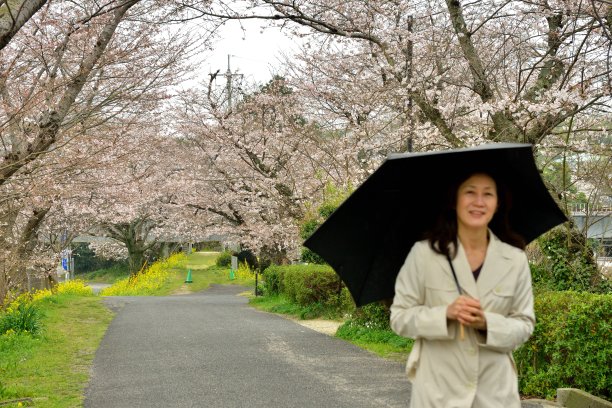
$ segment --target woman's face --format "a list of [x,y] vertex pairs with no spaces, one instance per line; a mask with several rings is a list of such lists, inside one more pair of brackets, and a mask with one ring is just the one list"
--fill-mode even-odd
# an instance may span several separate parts
[[479,173],[473,175],[463,182],[458,188],[456,209],[458,225],[459,229],[476,229],[487,228],[497,209],[498,205],[498,200],[496,184],[494,180],[488,175]]

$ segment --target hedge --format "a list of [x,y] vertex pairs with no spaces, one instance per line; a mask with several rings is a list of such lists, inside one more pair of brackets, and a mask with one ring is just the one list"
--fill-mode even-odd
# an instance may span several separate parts
[[553,398],[557,388],[577,388],[609,400],[612,396],[612,294],[596,294],[581,292],[564,291],[536,293],[535,300],[536,323],[533,335],[528,342],[515,351],[514,355],[519,373],[519,383],[522,395]]
[[[612,399],[612,294],[599,294],[569,291],[557,292],[539,292],[535,293],[536,326],[530,340],[513,353],[519,373],[519,388],[522,396],[553,399],[558,388],[578,388],[592,394],[608,400]],[[353,316],[347,329],[356,330],[363,327],[389,333],[386,310],[378,304],[356,309],[346,289],[329,265],[303,265],[271,266],[264,271],[264,286],[266,295],[283,295],[302,306],[318,303],[328,306],[336,305],[352,312]],[[378,338],[385,333],[377,333]]]
[[290,301],[302,306],[317,304],[328,306],[334,305],[346,309],[348,303],[353,303],[348,291],[338,276],[330,266],[317,264],[298,264],[296,265],[273,265],[267,268],[263,274],[265,293],[271,295],[285,295]]

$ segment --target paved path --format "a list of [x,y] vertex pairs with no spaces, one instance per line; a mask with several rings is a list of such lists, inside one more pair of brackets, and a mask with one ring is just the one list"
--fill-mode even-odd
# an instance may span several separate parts
[[373,407],[407,407],[409,398],[409,386],[404,373],[404,364],[385,360],[341,340],[312,330],[282,317],[258,311],[248,306],[246,298],[237,295],[243,288],[231,286],[217,286],[201,294],[163,297],[110,297],[105,299],[118,313],[109,328],[96,354],[91,381],[86,392],[85,408],[114,407],[247,407],[251,408],[324,407],[352,408]]
[[87,281],[87,285],[92,288],[93,292],[97,294],[103,289],[111,286],[111,284],[89,282],[88,282]]

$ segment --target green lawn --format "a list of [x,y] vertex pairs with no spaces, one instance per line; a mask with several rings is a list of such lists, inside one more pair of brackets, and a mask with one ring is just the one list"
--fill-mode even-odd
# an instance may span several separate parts
[[[60,296],[56,294],[41,300],[37,303],[42,314],[43,332],[37,338],[27,334],[0,335],[0,406],[11,408],[26,406],[54,408],[81,407],[95,352],[113,316],[112,312],[105,307],[100,296],[80,296],[64,294]],[[152,295],[163,295],[194,292],[207,289],[211,284],[237,284],[254,287],[254,276],[244,271],[235,273],[234,278],[230,280],[230,269],[217,267],[215,263],[218,253],[197,252],[189,255],[182,266],[170,266],[172,272],[168,281]],[[184,283],[189,268],[192,272],[192,283]]]
[[6,407],[30,406],[56,408],[82,406],[84,389],[89,378],[89,371],[97,348],[112,318],[112,313],[102,305],[100,297],[84,297],[69,295],[55,296],[40,301],[43,318],[44,331],[37,339],[27,334],[9,335],[0,336],[0,403],[8,401],[22,399],[21,405],[17,402],[1,406]]
[[[184,268],[174,268],[175,273],[169,282],[161,290],[160,295],[198,292],[206,289],[212,284],[235,284],[247,286],[254,288],[254,275],[248,276],[237,274],[234,275],[234,279],[230,279],[230,268],[224,267],[216,267],[215,262],[220,252],[195,252],[187,256]],[[191,276],[192,283],[186,283],[189,268],[192,271]]]

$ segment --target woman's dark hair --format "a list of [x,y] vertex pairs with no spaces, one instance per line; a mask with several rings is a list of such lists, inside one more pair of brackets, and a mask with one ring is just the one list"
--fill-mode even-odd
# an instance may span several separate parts
[[499,239],[511,245],[521,249],[525,249],[526,244],[524,239],[517,233],[512,230],[509,217],[512,204],[512,199],[510,190],[504,183],[502,178],[497,176],[493,172],[486,170],[479,170],[466,173],[461,177],[457,177],[446,193],[445,201],[433,227],[425,234],[425,238],[429,241],[430,247],[437,253],[448,256],[453,259],[456,254],[458,232],[456,208],[457,194],[460,185],[471,176],[475,174],[485,174],[491,177],[495,181],[496,185],[498,200],[498,208],[489,225]]

